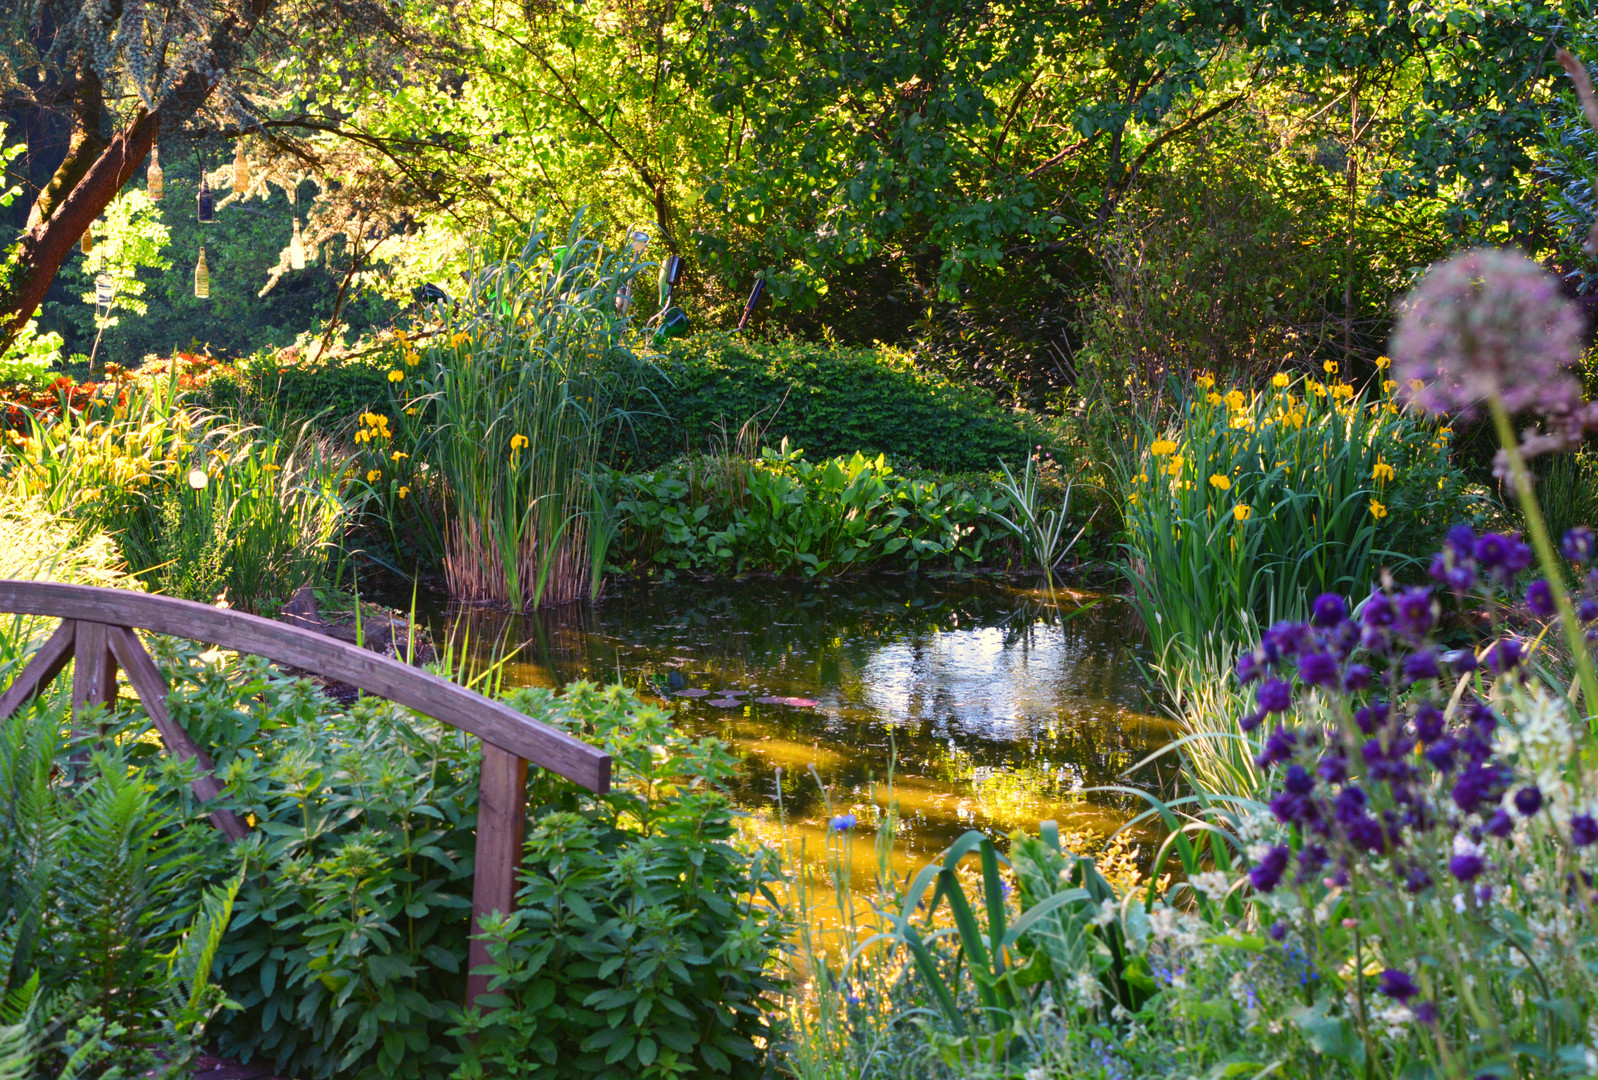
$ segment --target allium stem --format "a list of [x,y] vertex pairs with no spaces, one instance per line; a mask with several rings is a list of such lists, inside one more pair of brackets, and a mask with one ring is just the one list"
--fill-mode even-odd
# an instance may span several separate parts
[[1501,398],[1496,393],[1488,398],[1500,443],[1509,464],[1511,479],[1524,516],[1533,547],[1551,591],[1582,689],[1583,709],[1588,717],[1589,730],[1598,733],[1594,712],[1598,707],[1598,680],[1582,629],[1565,587],[1564,570],[1552,544],[1534,492],[1532,480],[1521,454],[1508,412]]

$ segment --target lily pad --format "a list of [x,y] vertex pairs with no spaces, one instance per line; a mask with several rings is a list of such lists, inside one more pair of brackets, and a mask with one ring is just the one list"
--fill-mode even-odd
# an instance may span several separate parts
[[689,698],[699,698],[709,696],[711,691],[699,688],[688,688],[674,692],[674,696]]
[[739,706],[743,703],[735,698],[724,698],[710,699],[706,704],[720,708],[731,708]]
[[738,698],[749,695],[749,691],[744,690],[723,690],[718,693],[723,698]]
[[818,706],[817,700],[799,697],[762,697],[756,699],[757,703],[764,704],[784,705],[792,707],[811,708]]

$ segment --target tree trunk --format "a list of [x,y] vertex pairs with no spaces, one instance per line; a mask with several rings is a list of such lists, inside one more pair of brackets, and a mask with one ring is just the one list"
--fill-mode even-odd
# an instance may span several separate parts
[[32,230],[48,220],[61,201],[74,189],[109,144],[101,132],[104,110],[102,82],[93,70],[86,65],[78,74],[73,103],[70,137],[66,156],[51,178],[40,190],[31,208],[25,229]]

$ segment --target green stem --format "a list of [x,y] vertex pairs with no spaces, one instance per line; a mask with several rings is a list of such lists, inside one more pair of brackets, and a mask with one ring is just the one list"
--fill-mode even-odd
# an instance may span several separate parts
[[1532,480],[1520,453],[1509,415],[1500,397],[1494,394],[1489,401],[1499,440],[1509,463],[1511,476],[1532,543],[1553,596],[1558,614],[1582,686],[1583,708],[1589,717],[1589,730],[1598,733],[1598,718],[1594,717],[1593,710],[1598,707],[1598,680],[1582,629],[1564,584],[1564,569],[1553,547],[1533,489]]

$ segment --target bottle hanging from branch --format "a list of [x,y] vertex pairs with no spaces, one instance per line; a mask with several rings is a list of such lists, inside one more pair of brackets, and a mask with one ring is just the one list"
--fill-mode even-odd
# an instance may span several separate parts
[[94,238],[92,230],[92,225],[83,232],[80,242],[80,250],[85,255],[91,255],[94,249]]
[[291,269],[298,270],[304,269],[306,264],[306,253],[299,219],[294,216],[292,232],[289,248],[289,264]]
[[197,220],[202,223],[211,222],[214,218],[214,197],[202,170],[200,185],[197,197]]
[[206,262],[204,246],[201,245],[194,273],[194,284],[195,296],[204,300],[210,296],[210,276]]
[[159,152],[158,145],[151,144],[150,161],[146,175],[146,196],[152,202],[161,202],[164,191],[164,178],[159,162]]
[[232,191],[236,194],[244,194],[248,188],[249,180],[249,166],[245,151],[244,141],[240,139],[237,145],[233,171]]

